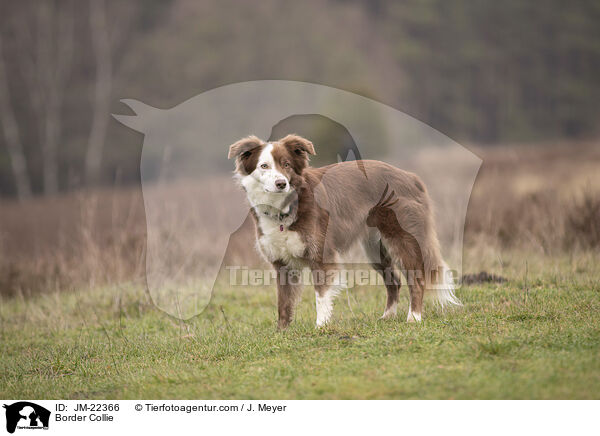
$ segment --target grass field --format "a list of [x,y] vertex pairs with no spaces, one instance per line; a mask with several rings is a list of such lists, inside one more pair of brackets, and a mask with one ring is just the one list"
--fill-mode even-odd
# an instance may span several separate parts
[[521,262],[505,271],[508,283],[472,285],[457,291],[464,304],[462,309],[444,313],[428,308],[422,325],[406,324],[406,299],[397,320],[379,321],[385,300],[384,288],[353,289],[337,298],[333,323],[321,331],[314,329],[314,292],[306,288],[296,321],[285,333],[276,331],[275,290],[267,287],[217,289],[208,308],[199,316],[185,323],[174,319],[155,308],[141,287],[131,286],[93,289],[79,292],[45,293],[34,298],[4,297],[0,300],[2,365],[0,389],[1,398],[144,398],[213,399],[236,398],[303,399],[439,398],[443,399],[600,398],[600,276],[598,255],[589,254],[555,260],[541,259],[538,273],[534,262],[524,270]]

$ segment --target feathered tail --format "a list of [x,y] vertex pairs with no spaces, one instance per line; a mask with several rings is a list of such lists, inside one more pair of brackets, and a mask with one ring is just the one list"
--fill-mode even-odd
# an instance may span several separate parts
[[462,304],[455,295],[455,286],[451,270],[443,260],[437,236],[432,223],[430,221],[427,244],[424,250],[422,250],[425,270],[425,297],[434,301],[440,305],[442,309],[453,306],[462,306]]

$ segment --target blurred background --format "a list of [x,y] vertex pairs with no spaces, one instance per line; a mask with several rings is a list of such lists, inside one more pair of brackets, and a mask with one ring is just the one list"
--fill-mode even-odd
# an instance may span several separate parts
[[[407,1],[330,0],[238,2],[228,0],[70,1],[38,1],[4,2],[0,5],[0,293],[8,295],[144,280],[145,218],[138,171],[143,137],[112,119],[110,113],[131,113],[118,100],[132,97],[159,108],[170,108],[204,91],[236,82],[266,79],[280,79],[311,82],[339,88],[377,100],[418,119],[470,149],[484,160],[469,205],[465,235],[467,256],[463,271],[503,270],[510,252],[531,253],[544,257],[568,256],[600,249],[600,140],[600,3],[593,1],[556,2],[411,0]],[[346,130],[322,120],[312,126],[292,126],[325,150],[345,144]],[[317,164],[333,163],[336,153],[324,152]],[[291,127],[282,124],[273,130],[285,135]],[[248,244],[241,242],[233,251],[247,250]]]

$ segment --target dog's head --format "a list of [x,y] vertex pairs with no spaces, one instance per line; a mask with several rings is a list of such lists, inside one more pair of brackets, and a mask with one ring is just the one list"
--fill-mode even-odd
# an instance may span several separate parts
[[296,135],[289,135],[277,141],[267,143],[254,136],[243,138],[230,146],[228,158],[236,158],[236,174],[246,189],[261,190],[266,193],[287,193],[293,188],[304,169],[309,165],[309,155],[315,155],[314,147],[312,143],[306,139]]

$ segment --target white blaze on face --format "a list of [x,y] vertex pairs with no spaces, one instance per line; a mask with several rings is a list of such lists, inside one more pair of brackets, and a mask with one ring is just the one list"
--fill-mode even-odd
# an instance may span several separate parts
[[[256,168],[251,174],[263,187],[266,192],[282,192],[284,193],[289,192],[289,181],[286,176],[276,169],[275,163],[272,152],[273,152],[273,144],[268,143],[262,151],[259,157]],[[279,189],[275,184],[276,181],[280,181],[285,179],[286,186],[283,190]]]
[[[247,193],[249,201],[253,207],[269,205],[286,213],[290,206],[284,206],[288,203],[287,198],[291,189],[288,178],[275,168],[275,163],[272,152],[273,150],[273,145],[269,143],[264,148],[259,156],[256,168],[252,173],[242,177],[240,180]],[[275,184],[275,182],[285,180],[285,188],[280,190]]]

